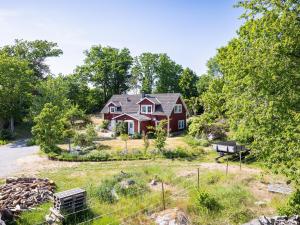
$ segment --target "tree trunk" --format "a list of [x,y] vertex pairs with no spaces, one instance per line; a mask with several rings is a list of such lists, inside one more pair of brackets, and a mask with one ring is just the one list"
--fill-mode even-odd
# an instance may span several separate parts
[[12,116],[10,119],[10,130],[13,134],[14,130],[14,119]]

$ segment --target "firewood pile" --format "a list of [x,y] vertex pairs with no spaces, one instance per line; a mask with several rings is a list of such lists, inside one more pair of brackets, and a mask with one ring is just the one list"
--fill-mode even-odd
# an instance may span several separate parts
[[46,178],[45,179],[39,178],[7,178],[5,184],[0,186],[0,214],[8,214],[15,216],[19,213],[27,210],[34,209],[33,207],[40,204],[53,198],[53,194],[55,187],[54,182]]

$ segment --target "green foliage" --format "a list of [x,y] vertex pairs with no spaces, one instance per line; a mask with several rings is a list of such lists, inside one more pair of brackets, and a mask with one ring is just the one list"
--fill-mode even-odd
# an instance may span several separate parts
[[196,85],[198,80],[198,77],[195,72],[193,72],[190,68],[185,68],[180,76],[179,80],[179,84],[180,92],[182,94],[184,98],[189,99],[189,98],[197,96],[197,89]]
[[155,128],[155,139],[154,144],[155,142],[155,148],[156,146],[157,150],[162,151],[164,148],[166,143],[167,133],[166,128],[167,124],[167,120],[161,120]]
[[298,188],[288,199],[285,205],[282,206],[277,209],[280,215],[289,215],[287,216],[295,215],[299,215],[300,211],[300,191]]
[[117,200],[113,194],[112,191],[114,187],[115,183],[116,184],[115,180],[110,180],[106,179],[108,180],[104,180],[101,184],[97,189],[97,194],[100,200],[104,202],[111,203],[115,202]]
[[148,149],[150,145],[150,143],[147,133],[146,135],[144,131],[142,137],[143,138],[144,152],[146,154]]
[[154,82],[156,78],[156,75],[158,67],[158,62],[159,56],[158,54],[148,53],[142,53],[141,55],[135,58],[133,68],[132,66],[131,88],[134,89],[140,89],[141,94],[142,93],[147,93],[149,94],[153,92]]
[[41,147],[42,150],[46,152],[57,151],[58,149],[56,146],[57,143],[62,140],[64,129],[65,124],[64,123],[64,119],[62,114],[58,107],[53,105],[52,103],[46,103],[44,107],[41,111],[41,113],[34,118],[35,125],[32,129],[32,132],[36,141]]
[[39,114],[44,107],[45,103],[50,103],[55,106],[56,106],[62,111],[68,110],[71,106],[71,102],[68,98],[68,86],[63,76],[59,76],[55,78],[51,77],[47,77],[47,79],[37,85],[36,90],[37,94],[33,97],[31,109],[31,113],[33,117]]
[[8,142],[5,140],[1,140],[0,138],[0,147],[2,145],[6,145]]
[[129,70],[132,63],[132,58],[128,49],[126,48],[120,49],[109,47],[103,47],[100,45],[95,45],[85,52],[86,57],[84,61],[84,65],[77,68],[77,72],[80,76],[89,78],[88,80],[96,89],[101,90],[100,100],[98,97],[98,101],[104,103],[114,94],[120,94],[128,90],[129,78]]
[[13,139],[13,135],[11,131],[6,129],[2,129],[4,130],[0,130],[0,139],[5,140],[9,140]]
[[108,128],[110,121],[108,120],[103,120],[100,126],[102,129],[108,129]]
[[[108,203],[113,203],[117,201],[119,199],[116,199],[116,195],[133,197],[131,196],[134,196],[141,195],[147,191],[148,191],[148,188],[145,182],[145,180],[139,179],[140,175],[138,174],[133,174],[121,173],[116,175],[109,179],[104,180],[101,184],[97,189],[97,195],[100,199],[101,200]],[[112,193],[115,192],[115,194]]]
[[217,212],[221,210],[222,208],[221,204],[218,201],[213,195],[205,191],[199,191],[197,198],[197,203],[200,210],[204,210],[208,211]]
[[133,132],[135,133],[131,136],[131,139],[141,139],[142,137],[143,136],[139,133],[137,132]]
[[[23,118],[26,111],[32,95],[32,83],[33,73],[30,69],[28,63],[24,60],[20,60],[19,58],[13,57],[3,54],[0,54],[0,78],[1,82],[0,89],[0,124],[1,122],[0,131],[3,127],[2,120],[7,120],[15,118]],[[1,53],[1,48],[0,52]]]
[[[298,164],[300,153],[299,145],[300,131],[299,127],[300,117],[299,113],[300,97],[299,87],[300,83],[299,75],[300,67],[299,59],[300,39],[300,32],[299,9],[297,1],[287,1],[275,2],[270,0],[266,1],[252,0],[248,1],[239,1],[238,6],[244,8],[245,12],[243,16],[245,22],[238,31],[238,36],[230,41],[228,45],[219,50],[215,60],[222,75],[212,81],[208,89],[202,97],[205,111],[215,118],[226,117],[229,123],[231,132],[237,140],[246,143],[251,143],[251,148],[256,156],[277,172],[283,172],[298,183],[300,171]],[[197,132],[194,128],[192,133]]]
[[167,150],[163,152],[164,157],[168,159],[180,159],[178,158],[187,159],[191,159],[193,156],[190,154],[189,153],[186,149],[180,148],[179,147],[174,150]]
[[122,134],[127,134],[128,130],[128,124],[122,121],[121,122],[117,122],[115,129],[115,132],[117,136],[121,135]]
[[34,138],[31,138],[26,141],[26,146],[31,146],[36,145],[36,142]]
[[159,57],[156,75],[157,77],[155,84],[156,89],[155,90],[156,93],[180,92],[179,85],[179,78],[182,71],[182,67],[172,60],[171,61],[170,57],[165,54],[160,54]]
[[127,152],[127,142],[129,139],[129,135],[124,133],[125,134],[121,134],[120,136],[121,140],[125,142],[125,149]]
[[97,133],[93,124],[88,124],[86,128],[86,132],[87,142],[91,144],[93,143],[93,142],[97,137]]
[[205,139],[209,138],[214,139],[221,139],[225,137],[225,133],[227,128],[225,123],[221,122],[214,122],[213,117],[209,114],[205,113],[201,115],[196,117],[191,118],[191,123],[189,126],[189,135],[190,135],[197,138],[202,138],[204,142],[200,145],[207,145],[204,143]]
[[27,41],[20,39],[21,40],[16,39],[14,45],[7,45],[1,48],[0,49],[0,53],[4,53],[28,62],[30,68],[33,72],[36,79],[40,79],[49,74],[50,72],[49,66],[44,62],[50,57],[58,57],[63,53],[61,49],[59,49],[56,43],[51,42],[44,40]]

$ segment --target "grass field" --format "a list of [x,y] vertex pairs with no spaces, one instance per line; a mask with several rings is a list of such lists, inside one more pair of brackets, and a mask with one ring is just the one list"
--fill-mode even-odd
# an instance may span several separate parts
[[[77,187],[81,187],[87,190],[90,210],[83,215],[77,215],[76,218],[72,217],[66,224],[75,224],[102,215],[100,218],[84,224],[119,224],[122,222],[133,225],[138,224],[154,224],[149,215],[162,209],[161,194],[161,190],[160,185],[152,189],[148,184],[154,177],[165,182],[167,208],[178,207],[186,212],[192,224],[239,224],[247,221],[256,216],[263,214],[270,214],[274,213],[275,207],[285,199],[278,195],[269,194],[266,190],[266,185],[262,183],[261,172],[257,169],[243,167],[241,173],[236,165],[232,165],[229,171],[229,175],[225,176],[225,168],[223,164],[218,164],[211,162],[211,153],[199,161],[192,162],[175,160],[158,160],[91,163],[81,163],[74,167],[42,172],[40,177],[48,177],[54,180],[57,185],[57,191],[61,191]],[[148,188],[145,192],[132,196],[120,196],[119,200],[113,203],[109,203],[102,201],[99,197],[99,188],[107,179],[111,179],[114,175],[118,175],[122,171],[129,174],[134,174],[134,178],[137,182],[146,184]],[[23,213],[17,224],[27,225],[42,222],[51,204],[46,203],[34,211]],[[200,168],[200,192],[197,191],[197,168]],[[263,207],[256,207],[255,202],[263,199],[268,203]],[[278,180],[280,178],[269,175],[265,175],[264,179]],[[217,207],[210,208],[210,201]],[[202,196],[206,196],[207,199],[203,202]]]

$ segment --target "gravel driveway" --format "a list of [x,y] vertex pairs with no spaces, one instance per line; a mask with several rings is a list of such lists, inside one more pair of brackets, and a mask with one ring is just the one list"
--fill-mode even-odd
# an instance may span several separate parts
[[19,162],[21,160],[26,157],[36,155],[40,147],[36,146],[26,146],[26,140],[18,140],[18,141],[2,146],[0,146],[0,178],[3,178],[14,174],[22,170],[22,168]]

